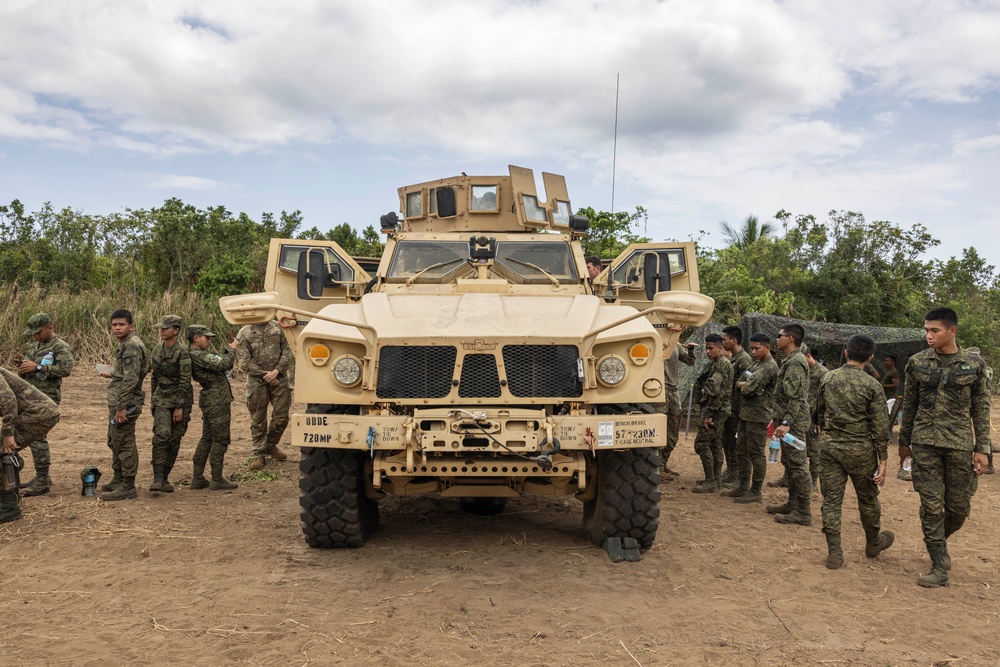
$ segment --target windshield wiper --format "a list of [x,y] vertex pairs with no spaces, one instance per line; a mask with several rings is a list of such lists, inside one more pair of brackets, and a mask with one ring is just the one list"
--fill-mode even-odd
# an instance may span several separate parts
[[461,257],[449,261],[437,263],[429,266],[421,270],[406,280],[406,285],[409,286],[419,277],[425,273],[433,269],[439,268],[459,262],[466,261],[466,259]]
[[551,281],[554,285],[559,286],[561,285],[560,281],[540,267],[532,263],[516,259],[508,256],[502,259],[505,261],[510,261],[534,269],[538,271]]

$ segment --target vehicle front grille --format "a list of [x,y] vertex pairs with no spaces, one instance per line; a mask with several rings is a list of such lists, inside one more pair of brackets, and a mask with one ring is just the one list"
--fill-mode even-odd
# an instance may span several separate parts
[[464,358],[458,393],[462,398],[491,397],[501,397],[501,388],[495,355],[487,354],[467,354]]
[[582,395],[582,386],[578,378],[577,361],[579,357],[579,350],[573,345],[505,345],[502,350],[503,358],[509,390],[516,397],[550,396],[555,397],[577,397]]
[[457,353],[456,348],[452,346],[386,346],[381,349],[380,355],[376,395],[380,398],[442,398],[448,395],[451,389]]

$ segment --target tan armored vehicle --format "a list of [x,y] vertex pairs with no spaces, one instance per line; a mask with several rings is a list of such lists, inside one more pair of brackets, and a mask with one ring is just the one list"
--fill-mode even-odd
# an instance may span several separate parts
[[459,499],[471,511],[499,512],[508,498],[523,494],[572,495],[584,503],[583,527],[597,545],[612,537],[633,537],[646,548],[655,540],[659,515],[659,449],[665,442],[666,416],[653,405],[665,401],[662,360],[686,325],[700,325],[710,318],[715,302],[700,294],[693,243],[633,244],[591,284],[580,240],[587,232],[588,220],[573,215],[564,177],[543,173],[544,202],[530,170],[511,166],[508,176],[460,176],[399,188],[401,217],[389,212],[380,222],[388,240],[376,274],[369,275],[333,242],[272,239],[264,293],[221,298],[220,305],[228,321],[237,325],[278,320],[296,350],[295,399],[309,406],[305,414],[292,415],[292,442],[301,448],[300,493],[302,526],[307,544],[316,547],[361,546],[379,523],[379,500],[386,495],[438,494]]

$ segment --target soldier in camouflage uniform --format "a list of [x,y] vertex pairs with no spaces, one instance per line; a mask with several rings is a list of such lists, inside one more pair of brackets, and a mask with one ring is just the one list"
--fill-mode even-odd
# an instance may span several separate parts
[[705,477],[704,482],[691,490],[696,493],[713,493],[721,489],[724,454],[722,441],[724,426],[730,410],[733,375],[732,363],[723,355],[723,343],[722,336],[718,334],[708,334],[705,339],[705,350],[710,363],[702,377],[699,401],[701,420],[695,442],[695,449],[702,461]]
[[819,422],[816,417],[817,401],[817,394],[822,378],[830,372],[826,367],[819,363],[807,346],[803,343],[801,349],[806,358],[809,369],[809,400],[811,425],[806,437],[808,462],[810,475],[813,483],[814,491],[820,475],[821,445],[822,437],[818,426]]
[[841,543],[841,511],[847,479],[851,479],[856,493],[861,521],[866,537],[865,555],[872,559],[892,545],[895,536],[889,531],[880,532],[880,504],[878,498],[878,487],[884,483],[887,463],[888,421],[882,389],[879,382],[864,372],[863,365],[871,360],[875,350],[875,341],[868,336],[857,335],[850,337],[845,353],[848,363],[826,375],[821,382],[816,399],[816,416],[819,421],[824,441],[820,456],[822,463],[820,469],[823,499],[822,520],[828,547],[827,568],[834,569],[841,567],[844,561]]
[[[18,366],[18,374],[26,381],[40,390],[58,405],[61,399],[61,383],[63,378],[71,374],[74,363],[73,353],[69,345],[54,333],[52,319],[45,313],[38,313],[29,318],[24,335],[34,337],[35,342],[29,346],[23,359]],[[31,452],[36,475],[34,479],[22,486],[22,495],[29,497],[44,494],[50,492],[51,480],[49,475],[50,461],[50,453],[48,441],[44,438],[27,444]],[[46,358],[49,354],[53,355],[50,359]]]
[[782,327],[777,340],[778,347],[786,357],[779,370],[774,407],[775,423],[774,436],[781,441],[781,460],[786,470],[788,481],[788,499],[784,504],[767,506],[767,512],[775,515],[776,522],[811,526],[811,480],[808,470],[807,452],[781,440],[788,433],[804,442],[811,424],[808,394],[809,386],[809,371],[808,364],[800,349],[805,332],[800,325],[789,323]]
[[[0,417],[2,417],[2,451],[6,454],[10,454],[32,443],[44,438],[59,420],[59,411],[54,401],[47,396],[40,390],[6,369],[0,368]],[[21,515],[17,490],[0,491],[0,523],[17,520]]]
[[912,356],[906,366],[899,446],[900,461],[912,455],[912,482],[921,499],[920,516],[926,547],[932,562],[931,572],[919,578],[918,584],[925,587],[948,586],[951,562],[946,539],[960,529],[968,516],[976,478],[986,471],[991,446],[989,390],[984,359],[960,348],[956,342],[958,318],[951,308],[936,308],[925,315],[925,334],[929,349]]
[[109,421],[107,442],[112,454],[113,479],[102,486],[101,500],[110,501],[137,498],[137,493],[134,483],[138,468],[138,453],[135,437],[135,425],[144,403],[145,395],[141,386],[151,367],[148,351],[142,341],[133,333],[134,325],[131,311],[121,309],[112,312],[110,330],[119,343],[115,356],[114,369],[110,375],[103,375],[111,379],[108,390]]
[[723,437],[724,451],[727,464],[727,469],[723,477],[723,483],[736,483],[739,479],[740,463],[736,451],[741,395],[737,383],[751,366],[752,360],[750,356],[742,347],[742,330],[736,326],[727,326],[722,330],[723,346],[731,355],[730,361],[733,368],[733,378],[730,414],[726,421]]
[[181,441],[188,428],[193,397],[191,358],[188,349],[181,344],[177,337],[183,323],[182,318],[174,315],[165,315],[157,326],[161,342],[151,353],[151,406],[153,418],[153,431],[151,460],[154,478],[149,490],[154,493],[174,491],[174,487],[168,480],[179,451]]
[[678,394],[679,361],[693,367],[695,360],[693,349],[697,344],[682,345],[678,343],[668,358],[664,360],[665,403],[664,411],[667,416],[667,426],[666,445],[661,450],[661,458],[663,475],[663,479],[673,479],[677,477],[677,473],[669,468],[667,464],[670,456],[676,445],[679,438],[679,428],[681,417],[681,400]]
[[[231,405],[234,400],[227,373],[232,369],[239,343],[235,340],[223,349],[223,354],[219,355],[208,351],[214,334],[205,325],[191,324],[187,330],[194,379],[201,385],[199,404],[203,416],[202,435],[194,454],[194,469],[190,489],[231,490],[238,488],[237,484],[225,479],[223,472],[225,454],[230,443]],[[204,477],[205,465],[210,461],[211,467],[211,482]]]
[[740,421],[738,429],[737,454],[740,459],[740,476],[736,486],[725,491],[721,495],[732,497],[736,503],[762,503],[761,490],[766,476],[767,460],[765,451],[768,425],[772,418],[773,398],[779,369],[771,354],[769,336],[760,332],[750,337],[750,354],[754,362],[748,370],[749,377],[736,378],[736,383],[741,393]]
[[[246,373],[246,400],[251,419],[251,430],[253,457],[250,467],[256,471],[264,466],[266,455],[280,462],[288,458],[277,446],[288,424],[291,396],[288,376],[294,365],[294,358],[283,333],[276,320],[260,325],[248,325],[241,328],[236,337],[238,343],[237,360]],[[273,408],[270,425],[267,420],[267,411],[269,403]]]

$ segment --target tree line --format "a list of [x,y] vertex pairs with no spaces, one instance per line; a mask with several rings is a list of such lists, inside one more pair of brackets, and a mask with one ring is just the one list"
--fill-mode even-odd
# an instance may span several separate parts
[[[869,221],[858,211],[830,211],[826,219],[779,210],[769,222],[751,216],[738,225],[722,224],[723,246],[707,248],[705,230],[697,235],[701,289],[716,300],[716,319],[728,324],[751,312],[840,323],[895,327],[920,327],[925,311],[944,303],[959,312],[961,344],[979,346],[990,361],[1000,361],[1000,282],[997,271],[972,247],[949,259],[932,257],[938,242],[922,224],[904,228],[888,221]],[[208,313],[220,295],[261,291],[270,237],[336,240],[350,255],[378,257],[383,249],[379,234],[371,225],[359,232],[345,221],[326,232],[314,226],[305,230],[301,211],[262,214],[256,219],[243,212],[236,214],[221,206],[201,209],[172,197],[158,207],[95,216],[67,207],[57,211],[49,203],[31,213],[17,200],[0,207],[0,279],[9,295],[29,289],[42,296],[54,290],[64,294],[98,293],[125,297],[126,307],[150,300],[163,301],[166,293],[201,302]],[[648,241],[648,212],[641,206],[632,211],[606,212],[584,207],[577,212],[592,220],[584,250],[610,260],[630,243]]]

